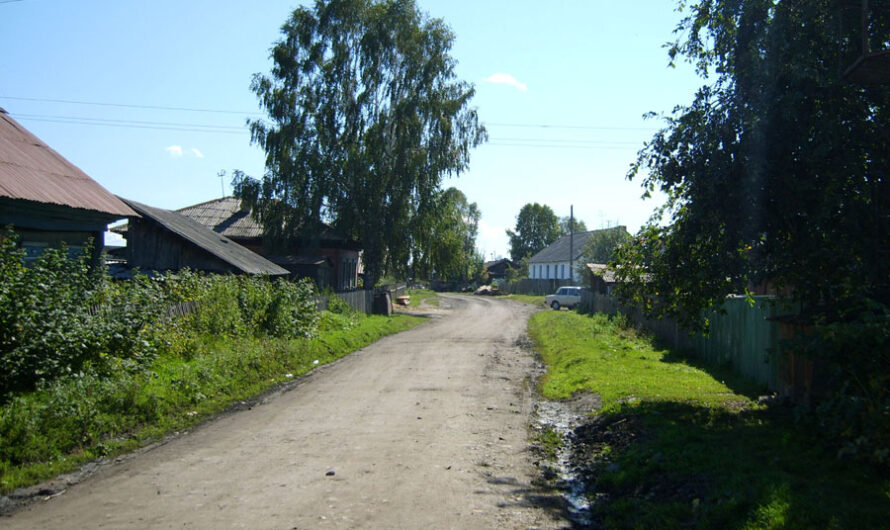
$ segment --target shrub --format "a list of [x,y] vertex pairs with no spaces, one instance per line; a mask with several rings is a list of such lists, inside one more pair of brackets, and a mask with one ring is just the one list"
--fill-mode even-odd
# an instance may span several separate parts
[[890,307],[872,300],[865,300],[851,307],[844,320],[817,324],[812,331],[797,343],[797,347],[813,358],[821,360],[828,393],[816,409],[816,418],[826,435],[837,442],[839,455],[852,457],[890,467]]
[[24,252],[16,248],[16,238],[10,230],[0,240],[0,397],[15,391],[31,390],[43,381],[49,381],[63,375],[77,373],[88,362],[101,373],[110,363],[137,366],[151,360],[154,354],[153,344],[145,335],[145,326],[156,320],[163,307],[161,292],[143,276],[126,285],[113,285],[103,268],[90,266],[89,249],[75,258],[68,257],[67,247],[48,249],[30,266],[24,265]]

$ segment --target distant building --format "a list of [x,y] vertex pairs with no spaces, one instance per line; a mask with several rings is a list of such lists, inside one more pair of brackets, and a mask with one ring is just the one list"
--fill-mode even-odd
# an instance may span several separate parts
[[617,282],[614,272],[605,264],[601,264],[587,263],[586,266],[589,273],[590,287],[592,291],[601,294],[611,294],[613,289]]
[[502,258],[497,260],[491,261],[485,263],[485,268],[491,280],[498,280],[505,279],[509,269],[517,269],[518,265],[509,259],[505,258]]
[[595,234],[607,231],[620,231],[627,232],[626,227],[622,226],[576,233],[571,237],[567,235],[560,238],[533,256],[529,260],[529,279],[569,279],[576,284],[584,280],[578,270],[583,252],[591,236]]
[[19,238],[19,243],[26,253],[26,260],[33,261],[46,249],[66,244],[70,252],[82,250],[91,240],[93,247],[93,257],[97,261],[104,245],[104,233],[109,222],[128,217],[138,218],[138,214],[82,171],[11,118],[5,110],[0,109],[0,227],[11,225]]

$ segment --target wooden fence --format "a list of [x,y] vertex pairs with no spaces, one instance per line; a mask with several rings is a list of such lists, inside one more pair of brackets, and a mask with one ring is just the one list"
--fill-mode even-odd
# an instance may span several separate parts
[[650,332],[664,344],[674,349],[692,351],[699,358],[709,363],[730,365],[735,372],[750,378],[774,391],[788,392],[787,383],[780,380],[782,360],[779,354],[780,338],[780,324],[774,318],[797,313],[796,309],[771,296],[753,296],[753,305],[744,297],[732,297],[727,299],[719,312],[709,313],[710,330],[708,335],[692,334],[683,328],[672,319],[647,319],[638,309],[622,306],[614,297],[586,291],[582,296],[581,311],[598,312],[613,314],[620,312],[632,320],[634,324]]
[[[350,306],[354,311],[369,314],[374,313],[374,300],[376,295],[388,292],[390,295],[390,302],[399,296],[403,296],[406,292],[406,285],[402,284],[400,285],[390,285],[384,286],[376,290],[361,290],[337,292],[333,294],[342,300]],[[314,297],[317,307],[319,311],[328,309],[329,300],[327,294]]]
[[498,283],[498,289],[502,292],[508,294],[521,294],[538,296],[552,294],[560,287],[574,284],[571,279],[533,279],[525,278],[518,281]]

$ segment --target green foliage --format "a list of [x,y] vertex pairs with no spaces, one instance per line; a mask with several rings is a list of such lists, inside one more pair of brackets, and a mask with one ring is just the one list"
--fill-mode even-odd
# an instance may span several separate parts
[[[890,156],[884,124],[890,119],[890,90],[885,86],[861,86],[843,78],[841,74],[861,50],[860,8],[840,6],[836,1],[702,0],[692,3],[677,33],[683,36],[670,49],[671,58],[686,57],[703,73],[711,72],[711,85],[699,90],[690,106],[680,107],[642,151],[628,177],[643,173],[643,187],[668,193],[668,202],[634,240],[619,251],[618,296],[641,305],[649,314],[674,316],[691,328],[706,328],[705,310],[718,306],[725,296],[768,286],[801,302],[802,317],[815,326],[809,344],[796,343],[799,351],[826,361],[825,368],[833,375],[820,418],[827,433],[843,440],[843,452],[887,464],[889,448],[888,422],[887,371],[885,309],[890,303],[890,216]],[[890,36],[890,11],[878,7],[865,15],[871,47],[885,48]],[[880,309],[863,308],[866,299]]]
[[559,222],[554,212],[549,206],[536,203],[528,203],[522,207],[518,215],[515,230],[506,230],[507,235],[510,239],[511,257],[515,262],[532,256],[556,240],[560,236]]
[[572,225],[572,218],[569,216],[559,217],[559,236],[571,235],[569,233],[575,233],[586,232],[588,230],[584,221],[579,219],[574,219]]
[[619,247],[631,241],[632,237],[627,231],[625,226],[616,226],[616,227],[598,230],[589,235],[586,241],[580,257],[577,261],[576,269],[584,279],[590,271],[586,268],[586,263],[607,264],[613,262],[618,255]]
[[815,417],[827,438],[837,445],[839,455],[852,457],[890,468],[890,307],[867,299],[859,307],[851,308],[848,319],[831,322],[819,322],[810,333],[803,333],[796,341],[795,348],[820,361],[818,377],[828,380],[825,385],[831,392],[818,405]]
[[282,37],[272,49],[273,68],[269,76],[255,74],[251,87],[269,118],[250,122],[252,140],[266,151],[266,173],[260,181],[236,172],[235,192],[249,203],[271,242],[286,242],[299,235],[313,235],[322,219],[332,220],[336,228],[362,242],[365,273],[371,286],[382,274],[385,262],[407,264],[412,235],[429,227],[424,223],[414,223],[415,216],[424,216],[445,175],[457,175],[468,168],[470,150],[487,138],[470,103],[474,88],[456,77],[454,60],[448,55],[455,37],[441,20],[429,18],[418,10],[413,0],[317,0],[312,8],[298,7],[282,27]]
[[529,257],[527,256],[518,261],[518,268],[508,267],[506,271],[505,278],[507,282],[511,282],[526,278],[529,276]]
[[480,258],[475,248],[475,241],[478,230],[478,223],[481,215],[476,204],[468,202],[464,194],[455,188],[450,188],[442,192],[434,193],[431,197],[421,200],[427,207],[414,216],[412,233],[413,241],[411,252],[411,266],[413,278],[436,279],[450,281],[468,281],[473,274],[479,274]]
[[[885,255],[890,243],[890,181],[886,178],[890,162],[884,125],[890,117],[890,91],[880,86],[859,86],[840,77],[859,49],[859,9],[840,8],[834,0],[805,2],[779,1],[702,0],[688,4],[687,17],[676,30],[681,37],[670,49],[672,60],[683,56],[710,75],[711,85],[701,88],[690,106],[679,107],[663,129],[643,149],[628,178],[643,174],[642,183],[647,190],[661,189],[669,200],[620,257],[624,298],[640,301],[656,292],[660,300],[649,308],[655,313],[675,316],[692,326],[700,323],[701,311],[717,305],[725,295],[742,293],[751,286],[769,284],[791,292],[809,312],[836,314],[851,300],[862,296],[890,303],[890,264]],[[890,34],[890,12],[876,8],[870,15],[868,31],[875,42],[884,46]]]
[[68,258],[67,248],[48,249],[30,266],[24,266],[23,251],[17,250],[15,235],[9,230],[0,242],[0,397],[13,392],[30,390],[40,383],[62,376],[78,373],[88,363],[97,371],[109,370],[120,364],[135,367],[151,361],[156,352],[147,334],[149,325],[157,320],[164,308],[164,294],[148,278],[138,277],[125,286],[112,284],[102,268],[90,268],[89,249],[76,258]]
[[272,280],[264,277],[244,276],[206,276],[188,271],[182,271],[175,276],[166,279],[167,289],[194,303],[194,309],[174,322],[173,327],[211,335],[292,337],[311,336],[315,331],[318,317],[312,297],[315,293],[312,281],[305,279],[295,282],[280,279]]

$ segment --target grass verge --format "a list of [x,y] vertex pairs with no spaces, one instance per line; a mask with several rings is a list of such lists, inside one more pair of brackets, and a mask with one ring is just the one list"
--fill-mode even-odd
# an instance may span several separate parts
[[439,299],[438,294],[434,291],[426,289],[408,289],[407,293],[410,297],[410,307],[418,307],[423,303],[432,306],[439,307]]
[[756,398],[760,389],[722,369],[700,366],[671,351],[655,347],[652,341],[627,326],[622,320],[599,315],[586,316],[571,312],[542,312],[533,316],[528,331],[548,368],[540,386],[544,396],[554,399],[565,398],[580,390],[601,394],[604,407],[584,443],[595,480],[591,493],[594,521],[608,528],[884,528],[890,508],[890,480],[873,469],[855,463],[837,460],[835,452],[821,442],[818,431],[810,426],[795,422],[794,411],[788,407],[759,405]]
[[529,295],[517,294],[511,294],[506,298],[533,305],[543,307],[545,297],[543,296]]
[[317,366],[334,361],[387,335],[410,329],[424,320],[404,315],[388,317],[358,315],[347,317],[325,312],[322,316],[318,334],[315,338],[289,339],[230,338],[215,336],[188,338],[191,356],[161,356],[149,370],[133,373],[124,369],[112,374],[84,374],[48,385],[38,391],[17,397],[0,406],[0,492],[5,493],[75,469],[96,458],[122,454],[170,434],[193,426],[241,401],[262,393],[308,372]]

